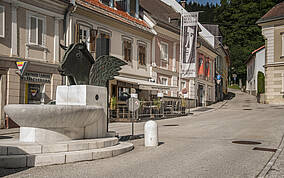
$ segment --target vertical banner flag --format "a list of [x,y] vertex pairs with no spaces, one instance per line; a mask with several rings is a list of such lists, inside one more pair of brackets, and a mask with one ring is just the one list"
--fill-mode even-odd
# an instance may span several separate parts
[[197,39],[197,35],[198,27],[197,29],[198,16],[198,12],[190,12],[182,15],[181,32],[181,49],[182,69],[182,77],[196,77],[196,53]]
[[21,62],[16,62],[17,66],[18,67],[20,76],[23,76],[24,73],[28,63],[27,61],[19,61]]

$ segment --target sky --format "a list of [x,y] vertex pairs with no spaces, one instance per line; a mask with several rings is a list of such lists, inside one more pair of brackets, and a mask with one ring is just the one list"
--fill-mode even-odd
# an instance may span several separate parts
[[[206,4],[207,2],[215,4],[216,3],[220,3],[220,0],[187,0],[187,2],[199,2],[201,4]],[[179,1],[181,0],[177,0]]]

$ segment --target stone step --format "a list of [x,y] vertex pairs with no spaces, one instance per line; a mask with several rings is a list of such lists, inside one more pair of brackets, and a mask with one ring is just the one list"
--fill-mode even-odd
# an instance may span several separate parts
[[117,145],[109,147],[94,149],[67,152],[51,153],[36,154],[24,155],[4,155],[0,156],[0,167],[3,168],[22,168],[27,167],[42,166],[58,164],[62,164],[83,161],[88,161],[107,158],[116,156],[132,150],[134,147],[132,143],[122,142],[121,142],[117,144]]
[[115,145],[118,144],[118,138],[114,137],[110,137],[112,138],[89,139],[78,140],[74,140],[49,144],[27,143],[20,142],[18,141],[0,142],[0,155],[20,155],[39,154],[50,153],[69,152],[74,151],[87,150],[103,148],[110,147]]

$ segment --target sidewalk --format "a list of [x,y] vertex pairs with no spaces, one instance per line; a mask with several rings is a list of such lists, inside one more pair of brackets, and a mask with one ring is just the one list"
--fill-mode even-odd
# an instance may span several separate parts
[[[220,108],[227,103],[228,100],[224,100],[224,101],[219,102],[206,107],[198,107],[190,109],[190,115],[186,116],[177,117],[173,118],[163,119],[156,120],[159,125],[160,122],[164,122],[166,120],[171,120],[181,118],[190,118],[190,117],[199,115],[205,113],[214,111]],[[122,122],[114,122],[109,124],[109,131],[115,131],[118,136],[120,137],[132,135],[132,123],[126,122],[128,123]],[[134,123],[134,135],[142,135],[144,132],[144,125],[146,121],[140,121],[142,122],[138,122]]]
[[277,150],[270,160],[268,162],[265,167],[264,167],[262,171],[258,176],[258,178],[262,178],[266,177],[273,178],[280,178],[284,177],[284,151],[283,153],[284,145],[284,136],[283,134],[281,142]]

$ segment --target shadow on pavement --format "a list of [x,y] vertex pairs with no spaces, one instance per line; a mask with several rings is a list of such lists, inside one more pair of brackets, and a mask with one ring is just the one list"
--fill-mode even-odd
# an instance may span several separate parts
[[119,141],[122,141],[135,140],[144,138],[144,134],[139,134],[137,135],[132,135],[134,136],[130,135],[127,135],[119,137]]
[[14,174],[19,172],[24,171],[30,168],[25,167],[27,168],[0,168],[0,177],[2,177]]
[[[12,146],[0,146],[0,150],[8,149],[7,150],[7,152],[0,155],[0,177],[8,176],[16,173],[24,171],[31,168],[35,166],[35,155],[30,154],[18,147]],[[9,149],[12,150],[13,150],[13,154],[9,154]]]
[[225,95],[224,100],[230,100],[234,98],[236,96],[235,93],[230,92],[229,91],[227,95]]

